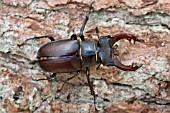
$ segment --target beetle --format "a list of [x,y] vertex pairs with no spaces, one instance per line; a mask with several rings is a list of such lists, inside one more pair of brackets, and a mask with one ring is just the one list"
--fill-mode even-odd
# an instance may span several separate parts
[[[93,94],[95,110],[96,108],[96,104],[95,106],[96,100],[96,96],[94,91],[93,86],[90,80],[90,73],[89,69],[91,66],[103,64],[101,65],[106,66],[115,66],[120,69],[126,71],[134,71],[141,67],[141,64],[140,66],[132,64],[133,65],[124,65],[118,60],[117,55],[113,54],[117,51],[116,50],[113,46],[115,43],[121,39],[126,39],[130,41],[132,40],[140,42],[143,42],[143,40],[139,39],[135,36],[130,34],[122,33],[118,34],[114,36],[103,36],[99,37],[98,33],[98,29],[96,29],[96,32],[98,36],[99,40],[89,41],[90,40],[85,40],[83,33],[86,24],[89,18],[89,16],[92,10],[92,3],[90,6],[90,10],[86,16],[82,24],[82,26],[80,30],[80,34],[79,36],[81,40],[78,40],[76,34],[71,35],[71,38],[69,39],[56,40],[51,36],[41,36],[35,37],[28,39],[22,44],[20,46],[22,45],[29,40],[32,39],[48,38],[52,42],[47,43],[40,47],[37,54],[37,59],[36,61],[43,70],[47,72],[51,72],[53,73],[51,77],[55,77],[57,73],[61,73],[78,72],[82,70],[84,67],[86,70],[86,75],[88,84],[90,88],[91,96]],[[67,80],[71,80],[74,76],[68,79]],[[42,79],[40,80],[44,80],[46,79]]]

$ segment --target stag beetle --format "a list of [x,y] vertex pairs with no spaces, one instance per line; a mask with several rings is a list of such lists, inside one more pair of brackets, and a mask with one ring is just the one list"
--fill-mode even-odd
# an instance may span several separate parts
[[[96,96],[94,91],[93,86],[90,80],[90,74],[89,67],[93,66],[94,65],[99,65],[101,64],[105,66],[115,66],[120,69],[126,71],[134,71],[141,67],[133,64],[129,66],[125,65],[124,65],[120,62],[115,54],[114,54],[116,50],[113,47],[114,44],[121,39],[126,39],[130,41],[132,40],[140,42],[144,40],[137,39],[135,36],[128,34],[124,33],[118,34],[114,36],[105,36],[99,37],[97,28],[96,30],[97,36],[98,34],[99,39],[98,41],[94,40],[94,41],[85,40],[83,33],[86,24],[89,18],[89,16],[92,10],[92,3],[90,6],[90,10],[86,16],[80,30],[80,34],[79,36],[81,40],[78,40],[76,34],[71,35],[70,39],[59,40],[55,40],[52,36],[41,36],[28,39],[24,42],[24,43],[31,39],[49,38],[47,39],[51,40],[51,42],[44,45],[38,50],[37,59],[36,61],[43,70],[47,72],[51,72],[53,73],[51,77],[55,77],[57,73],[61,73],[78,72],[82,70],[82,68],[86,68],[86,75],[91,94],[94,98],[94,105],[96,109],[95,103],[96,101]],[[72,77],[66,80],[69,80],[75,77],[73,75],[73,77]],[[46,79],[42,79],[40,80],[44,80]]]

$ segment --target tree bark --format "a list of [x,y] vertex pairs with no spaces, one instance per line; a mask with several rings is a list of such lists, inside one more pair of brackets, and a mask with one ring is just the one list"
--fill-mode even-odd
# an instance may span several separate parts
[[[88,113],[95,112],[93,104],[93,97],[90,93],[85,74],[85,69],[82,70],[78,76],[66,83],[60,92],[58,92],[64,82],[76,73],[58,73],[56,79],[48,81],[49,80],[36,81],[32,79],[40,79],[49,77],[51,73],[44,72],[37,64],[31,64],[30,62],[36,59],[36,55],[39,48],[44,44],[51,41],[47,39],[30,40],[24,45],[20,47],[18,45],[23,43],[26,40],[35,36],[39,36],[48,35],[53,36],[56,40],[61,39],[68,39],[73,33],[80,34],[80,29],[83,21],[86,15],[89,10],[90,0],[41,0],[37,1],[31,0],[1,0],[0,3],[0,83],[0,112],[17,112],[21,111],[25,113],[30,112],[61,112],[80,113],[78,112]],[[170,106],[170,38],[170,0],[124,0],[96,0],[93,6],[94,9],[91,13],[84,32],[85,39],[90,40],[97,40],[98,38],[95,30],[98,26],[100,38],[109,35],[113,36],[120,33],[125,33],[132,34],[145,41],[144,43],[129,44],[128,40],[122,40],[118,42],[119,59],[125,64],[130,65],[133,61],[144,65],[140,68],[133,72],[119,70],[115,67],[109,67],[101,66],[98,71],[95,70],[95,66],[90,68],[91,80],[93,83],[95,92],[98,96],[96,100],[96,105],[99,111],[99,112],[116,113],[144,113],[148,112],[159,113],[170,113]]]

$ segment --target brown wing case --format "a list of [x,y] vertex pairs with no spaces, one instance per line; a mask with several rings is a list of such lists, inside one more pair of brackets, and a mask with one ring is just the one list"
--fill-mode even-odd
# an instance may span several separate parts
[[77,71],[81,69],[81,64],[80,59],[75,56],[71,56],[67,57],[62,57],[54,59],[42,60],[38,61],[38,62],[40,66],[44,71],[57,73],[64,72],[72,72]]
[[66,56],[70,56],[75,55],[78,51],[80,47],[79,42],[78,40],[72,40],[68,39],[66,40],[60,40],[51,42],[44,45],[39,49],[38,53],[37,58],[44,57],[55,57]]

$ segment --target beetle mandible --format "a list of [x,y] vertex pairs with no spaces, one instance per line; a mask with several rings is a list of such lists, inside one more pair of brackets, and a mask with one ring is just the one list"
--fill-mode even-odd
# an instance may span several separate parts
[[[79,36],[81,40],[77,40],[77,35],[75,34],[71,35],[70,39],[55,40],[52,36],[40,36],[28,39],[22,44],[20,45],[24,45],[24,43],[31,39],[49,38],[52,41],[42,46],[38,51],[37,55],[37,59],[36,61],[43,70],[47,72],[51,72],[53,73],[51,77],[55,77],[57,73],[61,73],[78,72],[82,70],[82,68],[86,68],[86,75],[88,84],[90,88],[91,96],[93,94],[95,110],[96,108],[96,96],[94,91],[93,86],[90,80],[90,73],[89,68],[94,65],[99,65],[101,64],[105,66],[115,66],[120,69],[126,71],[134,71],[141,67],[141,65],[139,66],[133,64],[128,66],[127,65],[123,65],[118,59],[116,55],[114,54],[116,50],[113,47],[114,44],[121,39],[126,39],[130,41],[132,40],[140,42],[143,42],[143,40],[139,39],[133,35],[124,33],[118,34],[114,36],[101,36],[98,41],[94,40],[94,41],[85,40],[83,33],[86,24],[89,18],[89,16],[92,10],[92,3],[90,6],[90,10],[86,16],[82,24],[82,26],[80,30],[80,34]],[[96,28],[96,32],[99,38],[98,31]],[[67,80],[71,80],[74,76],[68,79]],[[43,80],[45,79],[40,79]]]

